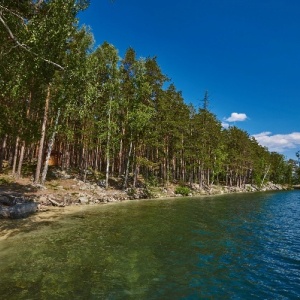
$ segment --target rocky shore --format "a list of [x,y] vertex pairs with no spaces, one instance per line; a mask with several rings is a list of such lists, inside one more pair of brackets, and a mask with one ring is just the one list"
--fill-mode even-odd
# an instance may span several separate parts
[[0,185],[0,218],[23,218],[35,212],[41,212],[46,211],[53,207],[61,207],[104,204],[134,199],[168,198],[173,197],[218,195],[222,194],[267,191],[275,191],[288,189],[280,184],[267,183],[261,187],[254,185],[247,184],[242,187],[233,187],[216,185],[206,186],[201,188],[196,183],[188,187],[188,195],[179,194],[177,189],[178,185],[174,184],[170,184],[166,187],[152,187],[140,182],[139,187],[122,190],[117,180],[114,181],[111,188],[105,189],[102,182],[85,182],[76,178],[71,178],[66,174],[61,174],[58,179],[48,182],[45,186],[33,185],[29,179],[24,179],[10,182],[6,178],[6,183]]

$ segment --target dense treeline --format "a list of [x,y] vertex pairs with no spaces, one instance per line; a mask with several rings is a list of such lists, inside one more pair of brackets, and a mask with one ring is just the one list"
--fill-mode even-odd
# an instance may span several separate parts
[[129,48],[122,59],[114,46],[106,42],[97,48],[93,48],[93,36],[86,27],[78,28],[77,13],[87,7],[88,1],[69,0],[21,1],[0,0],[0,104],[0,169],[4,159],[9,162],[16,177],[21,176],[23,164],[36,164],[34,178],[36,183],[45,181],[50,153],[54,151],[61,154],[61,168],[66,169],[77,169],[84,178],[88,170],[102,177],[108,188],[108,179],[113,176],[123,178],[123,188],[137,183],[138,176],[143,176],[146,180],[163,184],[173,181],[189,184],[196,183],[201,186],[216,183],[241,186],[247,183],[261,184],[269,180],[279,183],[291,183],[292,167],[279,153],[271,153],[246,132],[236,127],[222,128],[221,123],[209,109],[209,97],[206,92],[200,109],[186,104],[181,94],[162,72],[155,58],[138,58],[133,48]]

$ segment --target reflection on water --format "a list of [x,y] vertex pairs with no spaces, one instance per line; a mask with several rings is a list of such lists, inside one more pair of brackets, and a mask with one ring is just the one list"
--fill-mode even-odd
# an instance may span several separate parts
[[[300,191],[291,192],[233,195],[188,199],[135,201],[86,209],[53,222],[32,223],[30,219],[17,221],[25,230],[0,242],[0,293],[3,299],[208,299],[298,299],[300,287]],[[9,223],[2,223],[2,229]]]

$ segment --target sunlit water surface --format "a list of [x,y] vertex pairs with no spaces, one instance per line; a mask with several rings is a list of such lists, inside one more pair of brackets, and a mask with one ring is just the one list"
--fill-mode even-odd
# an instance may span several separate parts
[[[67,216],[55,222],[46,222],[29,226],[31,219],[16,221],[25,230],[0,242],[0,299],[7,299],[300,299],[300,191],[230,195],[214,197],[162,200],[135,201],[111,205],[95,206]],[[9,221],[0,221],[7,227]]]

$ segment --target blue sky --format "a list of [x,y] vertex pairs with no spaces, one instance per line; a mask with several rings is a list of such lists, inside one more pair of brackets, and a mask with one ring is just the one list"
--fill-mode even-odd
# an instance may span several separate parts
[[121,58],[128,47],[134,47],[138,56],[145,57],[157,56],[157,60],[162,70],[182,93],[186,103],[200,105],[206,89],[210,96],[210,109],[225,126],[234,125],[246,131],[271,151],[277,151],[289,158],[295,159],[295,152],[300,150],[300,130],[298,114],[300,109],[300,0],[294,0],[150,0],[146,1],[136,0],[91,0],[91,6],[80,15],[80,22],[90,26],[95,38],[96,46],[106,41],[113,44],[119,51]]

